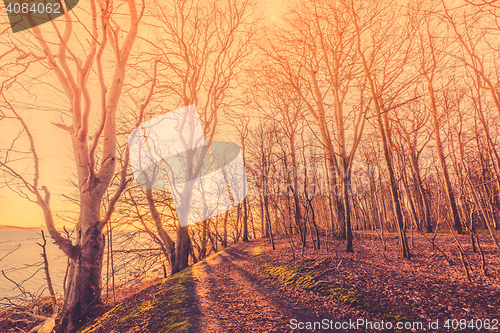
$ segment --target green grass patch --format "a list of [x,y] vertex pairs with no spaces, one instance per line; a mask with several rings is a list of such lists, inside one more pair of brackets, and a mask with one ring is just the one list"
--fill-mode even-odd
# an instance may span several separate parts
[[366,311],[370,315],[386,320],[403,321],[411,321],[408,317],[400,313],[386,312],[380,305],[377,299],[369,299],[362,295],[348,290],[335,283],[317,282],[315,279],[319,272],[311,271],[305,274],[299,273],[305,268],[301,267],[292,267],[289,265],[274,265],[267,260],[263,252],[263,246],[259,245],[253,249],[253,254],[263,271],[264,276],[268,276],[276,280],[286,286],[293,286],[299,289],[311,291],[318,294],[334,298],[354,308]]
[[80,330],[79,333],[104,332],[109,332],[113,330],[121,332],[137,332],[138,327],[143,332],[171,333],[178,332],[188,332],[192,331],[194,320],[194,314],[191,308],[192,304],[192,267],[189,267],[183,271],[159,282],[130,297],[109,311],[97,318],[88,326]]
[[173,285],[169,288],[169,297],[160,304],[159,305],[160,314],[164,313],[162,322],[152,326],[151,329],[152,332],[168,333],[173,332],[187,332],[192,328],[194,317],[189,308],[190,302],[189,292],[187,288],[187,284],[192,282],[192,266],[182,272],[173,276],[172,279]]
[[98,329],[114,318],[118,317],[123,311],[123,304],[119,304],[113,308],[99,317],[95,319],[93,323],[89,326],[79,331],[80,333],[84,333],[97,332]]

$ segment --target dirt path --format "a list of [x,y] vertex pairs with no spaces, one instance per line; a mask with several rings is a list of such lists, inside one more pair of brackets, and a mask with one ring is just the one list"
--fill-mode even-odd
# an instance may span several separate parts
[[[497,320],[500,308],[498,280],[499,263],[494,244],[483,242],[488,274],[481,274],[479,256],[464,245],[471,263],[473,283],[467,282],[456,252],[447,251],[447,256],[454,259],[454,265],[444,265],[443,259],[423,239],[415,238],[417,246],[413,248],[414,258],[410,261],[398,258],[397,236],[385,237],[389,245],[385,253],[374,250],[377,241],[368,237],[357,239],[355,254],[343,252],[333,243],[319,251],[308,249],[298,258],[292,257],[287,240],[277,240],[275,250],[264,240],[256,240],[228,248],[181,272],[151,285],[110,307],[103,308],[100,315],[85,328],[85,332],[105,333],[112,332],[191,332],[195,333],[262,332],[291,332],[291,319],[302,323],[321,322],[325,319],[335,325],[365,320],[369,323],[391,322],[395,329],[396,323],[425,325],[431,320],[442,325],[439,330],[430,329],[426,331],[452,332],[444,327],[446,320],[463,319],[476,323]],[[444,235],[438,244],[448,244],[444,249],[453,249],[453,239]],[[365,327],[351,332],[373,332],[388,331]],[[312,289],[317,283],[311,284],[320,275],[324,289]],[[467,329],[460,332],[478,332],[477,328]],[[315,332],[304,326],[304,332]]]
[[297,305],[285,295],[263,283],[259,283],[255,276],[258,272],[259,268],[251,254],[255,243],[246,243],[230,248],[199,265],[192,271],[195,282],[196,297],[198,302],[200,314],[196,321],[197,325],[195,332],[290,332],[290,319],[296,318],[301,321],[321,321],[312,312]]

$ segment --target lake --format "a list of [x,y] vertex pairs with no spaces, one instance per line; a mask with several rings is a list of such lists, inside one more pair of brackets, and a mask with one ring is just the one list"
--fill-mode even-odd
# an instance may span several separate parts
[[[43,259],[41,255],[42,249],[37,243],[43,244],[40,230],[6,229],[8,230],[0,230],[0,271],[3,271],[8,278],[19,284],[27,292],[39,294],[48,294],[44,270]],[[56,293],[62,293],[63,289],[62,284],[66,270],[67,258],[52,241],[52,240],[45,231],[47,242],[46,250],[49,261],[49,268],[54,288]],[[6,297],[13,298],[22,294],[18,287],[7,279],[2,273],[0,276],[0,303],[4,305]]]
[[[38,296],[48,294],[41,248],[37,243],[43,244],[40,230],[4,229],[0,231],[0,272],[4,271],[7,277],[19,284],[25,291]],[[147,234],[135,231],[115,232],[113,239],[114,253],[115,280],[128,283],[132,285],[140,283],[145,276],[162,274],[159,266],[164,259],[156,244],[152,243],[150,238]],[[49,262],[49,268],[55,293],[63,294],[63,282],[67,264],[67,258],[59,248],[54,244],[47,231],[45,231],[47,243],[46,249]],[[22,299],[22,293],[16,285],[0,274],[0,306],[8,303],[7,299]],[[103,267],[103,286],[106,282],[107,256],[105,251]]]

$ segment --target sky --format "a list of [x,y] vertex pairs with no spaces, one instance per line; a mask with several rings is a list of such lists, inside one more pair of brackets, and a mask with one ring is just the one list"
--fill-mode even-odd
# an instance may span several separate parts
[[[66,210],[71,206],[62,195],[76,190],[69,185],[74,168],[74,161],[72,155],[71,142],[69,134],[53,125],[52,122],[61,122],[61,110],[67,110],[68,103],[58,83],[53,74],[48,75],[41,75],[32,81],[32,86],[27,87],[16,96],[16,102],[22,101],[22,113],[35,138],[35,144],[40,160],[41,175],[40,180],[41,185],[46,185],[52,193],[51,205],[56,216],[56,226],[61,227],[70,224],[57,216],[64,215]],[[9,225],[31,227],[39,227],[44,225],[41,209],[35,204],[30,202],[9,190],[0,186],[0,225]],[[283,0],[257,0],[257,10],[263,13],[265,24],[279,24],[291,2]],[[54,88],[48,95],[45,91],[33,94],[29,91],[38,91],[38,82],[43,82],[45,87],[49,84]],[[25,39],[27,43],[35,43],[29,31],[15,33],[15,37]],[[0,142],[10,133],[16,132],[19,128],[0,128]],[[41,26],[42,32],[50,34],[53,30],[50,23]],[[78,13],[79,6],[84,6],[82,1],[74,11]],[[456,0],[450,0],[450,4],[458,5]],[[97,95],[99,89],[95,89],[92,93]],[[94,117],[99,117],[98,112],[94,112]],[[0,18],[0,22],[5,21],[6,17]]]
[[[52,194],[51,205],[55,218],[56,226],[61,229],[63,225],[70,227],[71,219],[64,221],[61,217],[67,215],[66,209],[71,206],[62,195],[76,190],[69,185],[74,163],[72,156],[71,141],[69,134],[53,125],[53,122],[59,122],[61,118],[60,111],[67,103],[61,92],[47,94],[45,93],[30,94],[29,89],[38,89],[36,80],[31,87],[15,96],[17,101],[23,101],[22,114],[34,136],[36,149],[40,159],[40,186],[46,185]],[[27,227],[43,227],[45,223],[43,217],[41,209],[37,204],[30,202],[7,188],[0,188],[0,225],[7,225]],[[283,14],[286,2],[282,0],[259,0],[258,6],[264,14],[266,23],[278,23]],[[9,138],[9,133],[12,134],[18,130],[18,126],[6,128],[2,123],[3,128],[0,128],[0,142]],[[53,75],[37,77],[37,81],[44,81],[56,87],[55,91],[61,87]],[[30,38],[31,34],[27,31],[16,33],[16,37]],[[50,23],[40,26],[42,33],[50,31],[51,27]],[[1,21],[7,20],[4,16]],[[82,2],[77,6],[82,6]]]
[[[46,185],[53,194],[52,205],[57,211],[61,211],[66,204],[60,194],[68,191],[68,179],[71,174],[71,168],[73,164],[70,138],[68,133],[54,126],[50,121],[57,121],[58,118],[56,112],[52,112],[37,110],[30,112],[23,112],[23,116],[27,115],[26,120],[35,138],[35,144],[37,152],[40,157],[40,176],[41,185]],[[37,204],[31,202],[6,188],[0,190],[0,225],[10,225],[28,227],[37,227],[44,225],[44,221],[41,209]],[[6,128],[1,128],[3,133]]]
[[[51,205],[55,216],[56,226],[60,228],[75,222],[69,221],[63,221],[59,216],[65,215],[68,207],[72,207],[62,195],[76,190],[69,185],[74,168],[71,145],[69,134],[53,125],[52,122],[60,122],[61,116],[61,110],[67,110],[68,103],[62,92],[59,84],[53,74],[38,76],[32,86],[28,87],[17,96],[15,100],[24,102],[22,113],[35,138],[35,145],[40,158],[40,168],[41,172],[40,185],[46,185],[52,193]],[[38,227],[43,226],[44,222],[41,209],[35,204],[30,202],[9,190],[0,186],[0,225],[9,225],[29,227]],[[283,0],[257,0],[257,10],[263,13],[265,24],[279,24],[291,2]],[[37,91],[39,82],[52,85],[54,89],[48,94],[44,91],[31,95],[30,90]],[[15,33],[16,39],[20,36],[25,39],[27,43],[36,43],[29,31]],[[9,131],[15,132],[18,128],[0,128],[0,142]],[[45,34],[53,30],[50,23],[40,27]],[[456,5],[463,0],[450,0],[449,3]],[[84,3],[80,3],[74,11],[77,12]],[[6,22],[6,17],[0,17],[0,22]],[[94,112],[94,117],[99,117],[98,112]],[[94,94],[98,93],[98,89],[95,89]],[[2,15],[2,10],[0,6],[0,15]],[[6,32],[12,34],[11,30]]]

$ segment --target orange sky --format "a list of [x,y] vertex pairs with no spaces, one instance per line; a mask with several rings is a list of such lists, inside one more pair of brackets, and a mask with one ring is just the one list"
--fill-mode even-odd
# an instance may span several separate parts
[[[55,218],[56,226],[61,227],[66,224],[69,228],[71,223],[60,220],[57,215],[65,215],[64,212],[69,206],[68,202],[63,199],[62,194],[66,193],[72,189],[68,185],[73,168],[73,161],[69,135],[51,123],[60,121],[58,112],[39,108],[40,104],[50,108],[51,102],[59,108],[65,103],[60,94],[56,96],[38,94],[37,100],[26,100],[24,96],[19,98],[29,105],[21,112],[34,136],[36,148],[40,158],[40,168],[41,172],[40,185],[46,185],[52,193],[51,204]],[[0,190],[0,225],[9,225],[29,227],[39,227],[45,225],[41,209],[35,204],[19,196],[8,189],[4,188]],[[278,22],[284,10],[283,5],[289,3],[283,0],[261,0],[258,5],[264,13],[268,22]],[[48,78],[55,87],[60,90],[60,86],[54,77]],[[42,31],[50,31],[51,26],[47,24],[41,26]],[[23,33],[28,37],[29,32],[18,32],[16,37]],[[1,128],[0,136],[2,132],[12,129]]]

